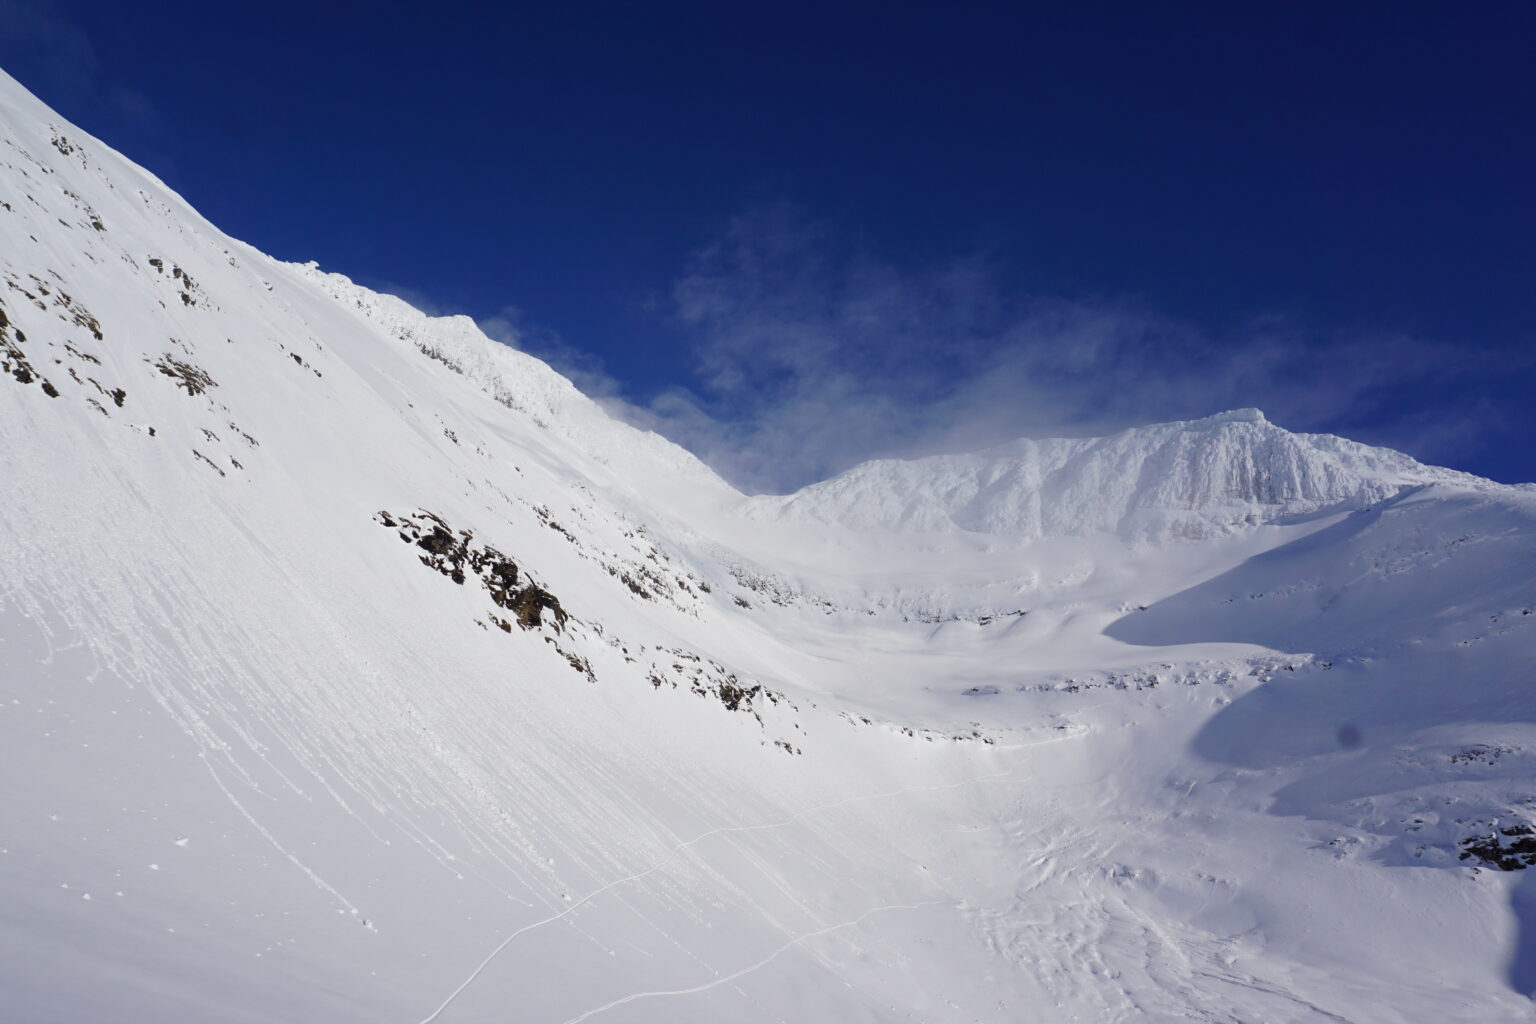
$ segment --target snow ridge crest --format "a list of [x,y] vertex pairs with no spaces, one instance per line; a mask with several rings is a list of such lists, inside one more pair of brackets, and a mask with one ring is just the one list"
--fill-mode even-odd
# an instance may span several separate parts
[[1110,533],[1135,541],[1164,541],[1225,535],[1240,528],[1330,509],[1344,511],[1368,507],[1407,488],[1435,482],[1475,487],[1495,486],[1467,474],[1426,466],[1400,452],[1353,442],[1333,435],[1293,433],[1270,422],[1259,409],[1229,410],[1194,420],[1148,425],[1097,438],[1022,439],[976,453],[869,462],[791,495],[753,498],[741,510],[751,518],[903,532],[977,532],[1022,540]]

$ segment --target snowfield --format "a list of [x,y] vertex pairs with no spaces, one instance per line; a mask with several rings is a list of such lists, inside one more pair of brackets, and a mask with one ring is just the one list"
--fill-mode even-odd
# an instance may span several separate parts
[[434,318],[312,266],[280,263],[222,234],[152,176],[73,127],[0,73],[0,752],[0,1016],[8,1021],[647,1022],[1536,1021],[1536,890],[1523,871],[1536,850],[1536,486],[1506,487],[1331,436],[1291,434],[1251,409],[1092,439],[1020,441],[973,455],[870,463],[786,497],[743,497],[682,449],[611,418],[542,362],[484,338],[467,317]]

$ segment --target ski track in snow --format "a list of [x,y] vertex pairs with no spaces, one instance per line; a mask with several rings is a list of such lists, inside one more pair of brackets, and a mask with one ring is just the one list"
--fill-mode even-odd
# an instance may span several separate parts
[[561,1024],[576,1024],[622,1005],[648,998],[683,996],[700,993],[739,979],[764,967],[788,950],[810,939],[856,925],[878,913],[899,910],[914,910],[926,907],[953,905],[944,901],[936,900],[907,904],[895,904],[873,907],[854,918],[795,936],[760,960],[730,974],[701,985],[688,988],[668,990],[652,990],[632,994],[591,1009],[565,1021]]
[[617,887],[645,877],[664,867],[685,850],[704,840],[717,835],[763,831],[784,828],[810,815],[854,804],[899,796],[910,793],[946,790],[968,786],[991,780],[1011,777],[1011,772],[1004,771],[991,773],[947,784],[932,786],[913,786],[886,792],[851,797],[805,809],[781,821],[742,826],[730,826],[713,829],[676,845],[661,859],[647,869],[613,881],[589,893],[560,913],[526,925],[507,936],[434,1011],[421,1020],[418,1024],[433,1024],[453,1003],[496,959],[515,939],[542,926],[561,920],[595,898]]
[[207,755],[203,750],[198,756],[217,787],[228,801],[259,834],[289,862],[294,865],[318,888],[327,893],[342,905],[351,916],[359,916],[359,909],[339,891],[304,863],[299,857],[286,847],[264,826],[256,818],[235,795],[225,783]]

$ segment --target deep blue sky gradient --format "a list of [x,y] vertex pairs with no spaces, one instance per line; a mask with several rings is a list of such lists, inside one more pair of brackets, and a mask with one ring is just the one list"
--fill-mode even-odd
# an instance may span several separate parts
[[[1221,336],[1256,317],[1279,315],[1313,330],[1400,333],[1466,352],[1475,372],[1412,381],[1359,407],[1298,424],[1429,449],[1431,457],[1503,480],[1536,480],[1536,85],[1536,3],[846,4],[619,3],[473,4],[4,2],[0,4],[0,63],[67,117],[158,173],[224,230],[284,259],[311,260],[370,284],[411,289],[439,308],[487,318],[510,306],[603,369],[623,395],[638,403],[671,386],[699,389],[698,335],[668,310],[674,282],[735,216],[784,204],[890,269],[918,273],[984,252],[991,286],[1003,293],[1128,302]],[[1452,458],[1432,443],[1437,412],[1481,425],[1458,436]],[[1419,431],[1397,439],[1390,424],[1409,420]]]

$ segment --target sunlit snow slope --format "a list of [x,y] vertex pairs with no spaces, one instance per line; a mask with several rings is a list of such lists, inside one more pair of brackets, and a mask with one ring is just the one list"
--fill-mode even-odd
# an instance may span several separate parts
[[1291,434],[1249,410],[1091,439],[1018,442],[975,455],[869,464],[791,496],[744,498],[681,449],[611,419],[541,362],[485,339],[467,318],[434,319],[336,275],[275,261],[221,234],[154,178],[71,126],[0,74],[0,753],[0,1016],[9,1021],[641,1022],[1530,1020],[1536,979],[1536,897],[1519,869],[1536,860],[1536,488],[1500,486],[1333,437]]

